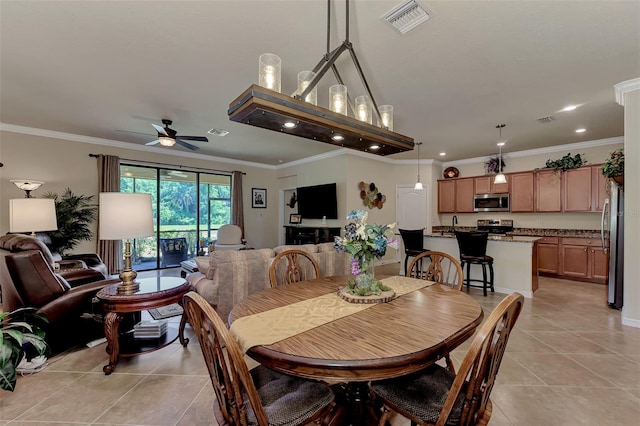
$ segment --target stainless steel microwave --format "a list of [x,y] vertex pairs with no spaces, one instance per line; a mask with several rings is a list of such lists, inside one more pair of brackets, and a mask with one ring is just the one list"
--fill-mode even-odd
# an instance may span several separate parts
[[510,198],[508,193],[500,193],[498,194],[484,194],[474,195],[474,212],[483,212],[510,211]]

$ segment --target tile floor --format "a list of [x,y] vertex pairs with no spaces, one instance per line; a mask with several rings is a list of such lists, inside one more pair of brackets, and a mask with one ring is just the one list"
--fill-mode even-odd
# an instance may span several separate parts
[[[492,395],[494,410],[490,425],[636,425],[640,416],[640,329],[622,326],[619,312],[606,307],[606,287],[557,279],[542,278],[534,299],[527,301],[510,340]],[[50,359],[46,369],[33,375],[20,377],[16,392],[0,392],[0,425],[38,425],[49,424],[82,425],[99,424],[122,425],[216,425],[212,415],[213,393],[197,341],[192,340],[186,349],[175,343],[161,350],[120,361],[115,372],[107,377],[101,371],[106,362],[105,345],[74,350]],[[489,313],[505,295],[496,293],[483,298],[481,290],[473,289],[469,292]],[[458,365],[469,345],[465,344],[452,353]],[[397,264],[380,267],[386,271],[398,271]],[[394,425],[409,425],[406,419],[396,418]],[[177,269],[164,273],[177,274]]]

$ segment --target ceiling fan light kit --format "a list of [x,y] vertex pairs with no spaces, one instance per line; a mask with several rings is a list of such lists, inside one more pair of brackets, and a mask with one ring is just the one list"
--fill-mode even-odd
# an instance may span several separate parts
[[150,146],[158,144],[167,147],[171,147],[177,144],[194,151],[200,148],[185,141],[208,142],[208,138],[201,136],[178,136],[176,131],[168,127],[172,125],[172,121],[167,119],[162,119],[163,127],[155,124],[151,124],[156,130],[158,134],[158,139],[147,143],[144,145]]
[[[260,56],[258,85],[252,85],[229,105],[228,114],[230,120],[237,122],[347,148],[373,153],[384,156],[414,149],[414,142],[412,138],[393,131],[393,106],[385,105],[378,107],[361,68],[352,45],[349,41],[349,1],[346,0],[346,40],[335,49],[329,52],[330,38],[330,0],[328,4],[327,52],[311,71],[303,71],[298,74],[298,85],[294,96],[288,96],[280,93],[281,59],[275,54],[264,54]],[[367,94],[356,98],[355,106],[348,95],[348,91],[334,62],[344,51],[348,51]],[[317,84],[330,68],[339,82],[329,88],[329,109],[317,106]],[[347,115],[350,106],[354,117]],[[373,125],[373,116],[378,120]]]

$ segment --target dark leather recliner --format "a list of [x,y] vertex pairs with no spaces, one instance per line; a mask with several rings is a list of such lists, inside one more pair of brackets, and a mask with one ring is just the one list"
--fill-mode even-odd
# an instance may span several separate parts
[[[77,254],[62,256],[58,253],[51,252],[52,260],[58,263],[64,268],[65,264],[68,265],[75,263],[73,261],[84,262],[84,267],[92,269],[102,274],[104,279],[108,277],[109,273],[107,268],[98,254],[92,253]],[[49,234],[45,233],[36,233],[36,236],[39,241],[43,242],[46,247],[49,248],[51,243],[51,238]]]
[[[45,338],[54,352],[67,348],[70,344],[84,342],[100,336],[88,336],[89,332],[101,331],[102,326],[91,319],[81,318],[82,313],[93,313],[92,298],[105,286],[119,282],[119,279],[95,280],[96,272],[90,269],[67,271],[68,278],[79,278],[74,287],[65,276],[54,272],[48,249],[42,250],[43,244],[35,238],[23,235],[5,235],[0,238],[0,284],[3,307],[3,311],[12,311],[21,307],[33,307],[38,309],[38,314],[45,316],[48,320]],[[94,277],[93,282],[87,282],[88,274]]]

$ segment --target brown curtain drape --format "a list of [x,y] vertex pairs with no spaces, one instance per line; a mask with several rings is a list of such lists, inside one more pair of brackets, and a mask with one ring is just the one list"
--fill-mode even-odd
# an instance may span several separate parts
[[231,207],[231,223],[239,226],[242,230],[242,238],[246,237],[245,236],[244,231],[244,220],[243,201],[242,178],[242,172],[238,171],[234,171],[232,175],[232,184]]
[[[120,157],[98,154],[97,159],[99,182],[99,192],[120,192]],[[109,240],[101,240],[98,232],[97,252],[107,267],[110,274],[114,274],[119,272],[123,261],[121,241]]]

